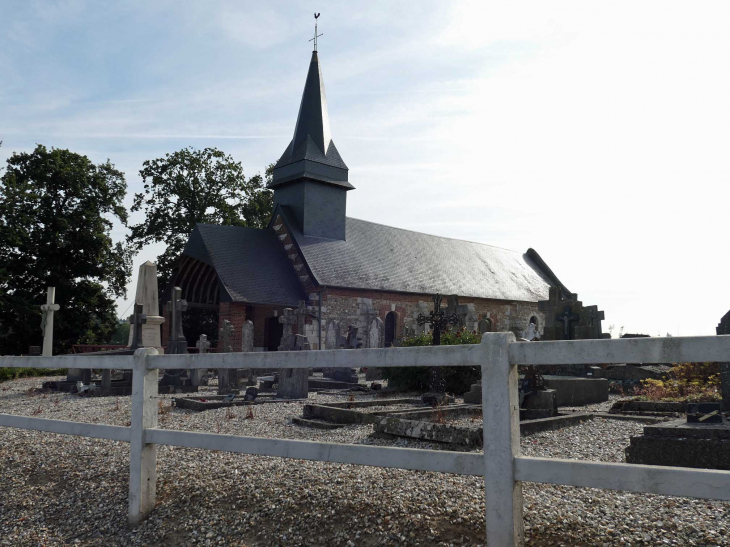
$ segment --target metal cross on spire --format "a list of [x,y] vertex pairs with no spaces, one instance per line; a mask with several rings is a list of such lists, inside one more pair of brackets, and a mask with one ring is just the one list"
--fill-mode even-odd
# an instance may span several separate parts
[[315,22],[315,26],[314,37],[308,41],[312,42],[314,42],[314,50],[316,53],[317,49],[317,38],[323,35],[324,34],[317,34],[317,21],[320,15],[320,13],[314,13]]

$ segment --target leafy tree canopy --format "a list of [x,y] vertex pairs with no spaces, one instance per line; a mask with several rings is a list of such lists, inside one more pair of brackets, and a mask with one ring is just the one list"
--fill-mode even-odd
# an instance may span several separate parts
[[258,174],[247,179],[240,163],[216,148],[196,149],[189,147],[161,158],[145,161],[140,174],[144,183],[144,192],[135,194],[132,212],[143,211],[145,215],[144,221],[132,226],[128,241],[137,251],[147,244],[164,241],[168,244],[165,252],[157,258],[157,263],[160,286],[165,287],[170,278],[175,262],[181,253],[188,238],[197,223],[205,223],[262,228],[266,226],[272,211],[273,192],[265,188],[273,173],[273,165],[268,166],[265,178]]
[[7,168],[0,179],[0,354],[27,353],[29,346],[42,344],[40,305],[45,303],[47,286],[56,286],[56,301],[62,309],[54,315],[54,353],[66,353],[74,343],[106,343],[117,325],[114,297],[123,296],[131,271],[131,254],[122,243],[112,243],[111,234],[114,217],[125,224],[128,214],[122,203],[127,190],[124,175],[109,162],[95,165],[87,157],[65,150],[38,145],[32,153],[15,153],[7,161]]

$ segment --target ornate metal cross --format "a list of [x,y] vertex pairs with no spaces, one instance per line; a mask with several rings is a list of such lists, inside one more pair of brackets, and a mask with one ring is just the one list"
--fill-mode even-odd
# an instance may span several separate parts
[[173,287],[172,300],[168,302],[168,309],[170,309],[171,319],[170,340],[177,341],[185,340],[182,327],[182,312],[186,311],[188,307],[188,304],[186,300],[181,298],[182,290],[180,287]]
[[133,313],[129,318],[129,322],[133,330],[132,337],[132,341],[130,349],[135,350],[142,346],[142,325],[147,323],[147,319],[146,315],[142,313],[143,309],[143,304],[135,304],[133,308]]
[[440,345],[441,331],[446,328],[447,325],[459,325],[459,317],[455,314],[446,315],[441,309],[442,296],[439,293],[433,296],[434,305],[434,309],[427,317],[420,313],[417,318],[417,323],[422,326],[426,324],[430,324],[433,330],[433,345]]
[[564,322],[564,336],[566,340],[570,340],[570,323],[573,322],[578,321],[579,317],[578,315],[571,313],[571,310],[569,306],[565,306],[562,316],[561,314],[556,315],[556,320]]
[[308,40],[311,42],[314,41],[314,51],[317,51],[317,38],[323,35],[324,34],[317,34],[317,19],[319,18],[320,14],[321,13],[316,13],[314,14],[315,22],[315,28],[314,35],[313,39]]

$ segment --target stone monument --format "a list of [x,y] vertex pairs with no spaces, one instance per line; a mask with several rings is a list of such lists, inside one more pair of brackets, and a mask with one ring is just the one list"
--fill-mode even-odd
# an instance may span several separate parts
[[[140,304],[142,307],[142,312],[146,317],[146,321],[143,325],[141,331],[141,336],[140,347],[161,347],[161,331],[160,326],[164,321],[164,317],[159,315],[159,303],[157,273],[156,264],[150,261],[146,261],[139,268],[138,278],[135,299],[135,304]],[[129,334],[128,345],[132,345],[132,328]]]
[[[725,362],[720,364],[720,369],[721,391],[723,406],[723,410],[730,413],[730,363]],[[716,329],[717,335],[730,335],[730,311],[722,317],[722,318]]]
[[[305,368],[298,368],[296,369],[280,369],[278,375],[277,397],[287,399],[306,399],[308,395],[309,370]],[[283,345],[283,351],[301,351],[310,349],[306,336],[290,334],[288,338],[282,339]]]
[[[277,396],[283,398],[307,398],[308,394],[308,387],[309,369],[291,369],[281,368],[278,374],[278,387]],[[290,308],[285,308],[282,315],[279,317],[279,321],[283,326],[283,333],[280,346],[278,347],[278,351],[296,351],[309,349],[309,345],[305,336],[293,334],[293,325],[298,324],[299,320],[296,313]]]
[[569,299],[563,299],[560,288],[556,287],[550,287],[548,300],[538,302],[538,309],[545,314],[545,323],[541,340],[547,341],[558,340],[569,340],[610,338],[610,334],[602,332],[601,321],[606,318],[604,312],[598,310],[596,306],[583,306],[582,302],[578,300],[578,295],[573,293]]

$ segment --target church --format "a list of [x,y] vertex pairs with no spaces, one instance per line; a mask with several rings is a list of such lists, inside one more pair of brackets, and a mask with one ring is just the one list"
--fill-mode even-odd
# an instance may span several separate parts
[[[541,333],[546,321],[537,303],[548,298],[551,285],[566,299],[571,295],[533,248],[521,253],[483,244],[435,236],[347,217],[347,198],[355,188],[349,181],[349,171],[332,138],[320,62],[315,48],[311,58],[293,137],[275,166],[270,187],[274,193],[274,211],[266,229],[200,224],[191,233],[178,263],[170,286],[179,286],[189,309],[202,308],[217,313],[219,324],[228,319],[234,327],[233,351],[241,351],[241,327],[247,319],[254,324],[254,346],[257,351],[275,351],[280,343],[283,328],[279,320],[285,308],[296,308],[299,315],[298,334],[306,335],[311,349],[329,349],[325,341],[326,328],[333,323],[344,334],[350,326],[357,327],[362,347],[371,347],[369,331],[375,317],[384,322],[384,345],[394,345],[403,336],[429,329],[416,323],[417,316],[432,311],[434,294],[449,295],[448,311],[459,314],[461,326],[477,331],[513,331],[518,337],[529,332]],[[166,308],[162,344],[167,343],[170,320]]]

